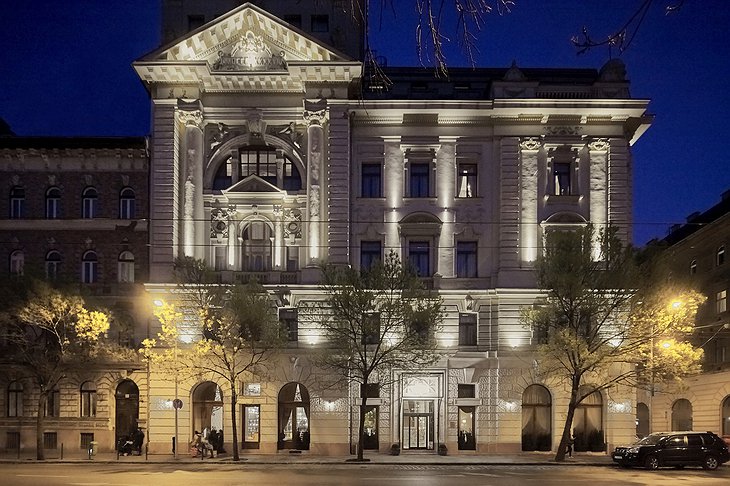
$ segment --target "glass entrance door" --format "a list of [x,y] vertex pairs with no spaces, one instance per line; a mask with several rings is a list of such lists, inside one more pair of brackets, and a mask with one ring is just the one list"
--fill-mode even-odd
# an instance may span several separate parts
[[434,450],[434,405],[432,400],[404,400],[402,443],[403,449],[416,450]]

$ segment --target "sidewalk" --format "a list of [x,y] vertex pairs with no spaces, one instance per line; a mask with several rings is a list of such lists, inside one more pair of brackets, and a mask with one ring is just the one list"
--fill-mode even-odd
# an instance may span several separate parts
[[[240,454],[240,462],[233,461],[230,454],[224,454],[214,458],[193,458],[186,454],[180,454],[176,460],[172,454],[159,454],[146,456],[121,456],[117,457],[116,453],[99,453],[90,460],[87,455],[76,452],[64,454],[63,460],[56,454],[48,454],[45,463],[62,463],[117,464],[125,463],[150,464],[208,465],[217,464],[262,465],[270,464],[293,465],[303,464],[322,465],[376,465],[380,464],[395,465],[538,465],[563,466],[610,466],[614,464],[608,455],[596,453],[578,453],[560,463],[554,462],[554,453],[481,454],[440,456],[434,453],[403,453],[397,456],[376,452],[367,452],[364,458],[370,462],[354,462],[355,456],[322,456],[305,453],[299,454],[280,453],[267,455],[259,454]],[[0,456],[0,463],[23,463],[35,461],[35,453],[31,451],[27,454],[23,453],[18,457],[12,454],[4,454]]]

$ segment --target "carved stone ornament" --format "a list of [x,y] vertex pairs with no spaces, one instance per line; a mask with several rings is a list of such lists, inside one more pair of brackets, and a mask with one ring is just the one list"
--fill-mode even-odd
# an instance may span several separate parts
[[263,113],[259,110],[254,109],[249,111],[246,115],[246,122],[248,129],[250,133],[255,135],[260,136],[266,132],[267,122],[263,118]]
[[610,144],[607,139],[596,139],[588,144],[588,148],[592,151],[606,151],[610,148]]
[[284,209],[284,239],[298,238],[302,238],[302,212],[298,209]]
[[278,72],[287,71],[287,66],[284,51],[279,51],[279,53],[272,53],[269,47],[264,41],[262,36],[258,36],[251,31],[247,31],[239,40],[228,49],[218,51],[216,60],[211,64],[211,72],[240,72],[263,71],[274,71]]
[[577,126],[548,126],[543,128],[544,133],[547,135],[579,135],[583,132],[583,127]]
[[177,119],[181,122],[187,127],[196,127],[202,130],[203,120],[203,116],[201,110],[195,110],[191,111],[190,110],[176,110]]
[[314,185],[310,187],[309,200],[309,211],[311,216],[318,216],[320,211],[320,190],[319,186]]
[[303,115],[305,121],[310,125],[321,125],[325,121],[327,113],[327,109],[322,109],[315,111],[305,111]]
[[531,137],[525,139],[520,142],[520,149],[525,150],[531,151],[538,150],[542,147],[542,141]]
[[229,227],[228,222],[229,216],[227,211],[219,208],[211,209],[211,219],[210,238],[228,238],[228,229]]

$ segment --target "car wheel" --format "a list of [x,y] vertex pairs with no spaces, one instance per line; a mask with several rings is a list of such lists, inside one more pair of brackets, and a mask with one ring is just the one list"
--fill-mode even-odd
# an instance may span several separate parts
[[706,456],[703,462],[703,468],[707,470],[714,470],[718,468],[719,464],[718,458],[713,455],[709,455],[707,456]]
[[660,464],[659,461],[658,457],[657,457],[653,455],[650,455],[645,458],[644,464],[646,469],[650,470],[654,470],[658,469]]

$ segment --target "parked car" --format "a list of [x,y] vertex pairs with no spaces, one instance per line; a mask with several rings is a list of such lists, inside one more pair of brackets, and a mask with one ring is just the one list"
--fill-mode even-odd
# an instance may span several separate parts
[[674,466],[680,468],[691,465],[701,466],[705,469],[714,470],[721,464],[730,461],[730,450],[722,438],[711,432],[684,432],[672,432],[654,433],[649,435],[629,446],[616,447],[612,454],[612,459],[622,467],[641,466],[647,469],[655,469],[665,466]]

